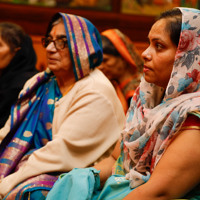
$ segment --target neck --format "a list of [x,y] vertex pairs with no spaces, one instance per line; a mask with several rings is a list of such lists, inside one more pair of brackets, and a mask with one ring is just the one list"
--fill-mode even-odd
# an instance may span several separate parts
[[76,82],[74,75],[74,74],[69,73],[66,77],[66,75],[64,76],[56,75],[55,73],[57,81],[57,82],[60,90],[63,96],[66,92],[67,91],[68,91],[71,86]]

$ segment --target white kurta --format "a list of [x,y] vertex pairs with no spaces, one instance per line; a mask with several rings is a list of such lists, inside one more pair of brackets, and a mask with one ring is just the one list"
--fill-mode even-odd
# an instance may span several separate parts
[[[107,156],[119,137],[125,121],[125,117],[123,109],[115,91],[112,85],[102,72],[97,69],[95,69],[90,75],[75,83],[72,89],[55,104],[54,119],[53,117],[52,131],[53,139],[50,141],[43,147],[37,150],[31,155],[26,163],[16,172],[5,177],[0,184],[0,194],[5,195],[18,184],[31,177],[50,172],[66,172],[76,167],[85,167],[89,166],[103,157]],[[0,131],[0,142],[5,136],[9,130],[10,119],[8,120],[6,125]],[[31,84],[31,78],[25,86]]]

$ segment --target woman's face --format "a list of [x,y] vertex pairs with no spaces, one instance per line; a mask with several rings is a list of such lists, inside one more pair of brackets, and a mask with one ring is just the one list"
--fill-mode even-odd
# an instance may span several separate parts
[[13,58],[15,54],[16,53],[12,53],[10,50],[10,47],[5,43],[1,37],[0,35],[0,71],[1,71],[5,68],[6,68]]
[[126,66],[126,62],[119,56],[115,56],[107,54],[103,54],[103,60],[102,64],[98,67],[107,77],[107,78],[111,80],[115,79],[115,80],[119,79],[120,76],[122,76],[125,70]]
[[[56,49],[56,48],[53,42],[52,42],[46,47],[47,55],[47,62],[49,69],[55,73],[53,74],[61,74],[64,76],[66,73],[68,76],[71,71],[73,74],[73,71],[71,59],[68,46],[67,45],[62,49]],[[63,22],[59,22],[58,24],[54,25],[52,29],[49,34],[49,37],[53,40],[59,39],[62,38],[66,40],[66,33]]]
[[166,88],[169,81],[173,66],[175,58],[175,54],[177,49],[177,46],[173,43],[172,42],[170,38],[170,33],[166,31],[166,27],[167,19],[161,19],[156,22],[152,27],[150,31],[148,36],[149,40],[149,46],[142,54],[142,56],[144,60],[144,66],[143,70],[144,72],[145,80],[150,83],[153,83],[164,88]]

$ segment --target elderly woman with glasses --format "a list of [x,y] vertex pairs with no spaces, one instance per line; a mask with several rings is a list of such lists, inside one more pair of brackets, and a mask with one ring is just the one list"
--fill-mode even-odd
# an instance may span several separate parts
[[42,44],[46,48],[48,64],[47,70],[39,73],[27,81],[19,95],[17,103],[13,106],[9,117],[6,124],[0,131],[0,193],[2,199],[44,199],[61,173],[69,171],[75,167],[85,167],[90,166],[109,155],[120,135],[124,120],[124,113],[121,104],[111,83],[100,70],[94,68],[102,62],[102,48],[100,34],[91,22],[84,18],[78,16],[61,13],[56,13],[49,24],[45,38],[42,39]]

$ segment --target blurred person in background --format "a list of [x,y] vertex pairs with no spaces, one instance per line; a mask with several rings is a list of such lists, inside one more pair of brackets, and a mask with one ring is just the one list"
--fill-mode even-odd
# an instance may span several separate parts
[[30,77],[31,77],[38,72],[35,67],[36,63],[36,55],[33,47],[31,38],[29,37],[19,25],[13,23],[7,22],[2,22],[0,25],[0,100],[0,128],[2,128],[6,121],[10,113],[11,106],[16,102],[18,95],[24,84]]
[[118,96],[123,106],[125,114],[130,105],[131,99],[134,93],[140,82],[140,79],[142,75],[143,61],[141,57],[135,47],[132,41],[124,34],[120,30],[116,29],[109,29],[101,33],[102,42],[103,50],[103,61],[99,68],[107,77],[112,83],[116,90]]
[[7,200],[12,199],[44,199],[48,192],[51,189],[59,174],[69,171],[75,167],[86,167],[98,162],[105,157],[109,156],[119,137],[124,124],[124,114],[123,109],[115,91],[111,83],[101,71],[95,67],[102,63],[102,46],[100,34],[93,24],[86,19],[79,16],[61,13],[56,13],[49,24],[45,38],[42,39],[43,46],[46,47],[48,68],[44,71],[37,74],[27,81],[22,91],[16,104],[12,109],[11,114],[6,124],[0,131],[0,193],[2,197]]

